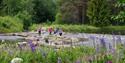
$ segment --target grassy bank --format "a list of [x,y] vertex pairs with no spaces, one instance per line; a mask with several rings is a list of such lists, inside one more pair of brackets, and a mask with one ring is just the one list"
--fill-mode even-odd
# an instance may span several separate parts
[[88,25],[66,25],[68,24],[62,25],[49,25],[45,24],[41,25],[35,24],[31,26],[30,29],[31,30],[35,30],[39,29],[37,28],[41,26],[44,27],[49,28],[50,27],[57,28],[61,28],[66,32],[79,33],[84,33],[82,32],[87,33],[96,33],[109,34],[113,34],[111,33],[118,34],[125,34],[125,26],[112,26],[100,27],[96,27]]

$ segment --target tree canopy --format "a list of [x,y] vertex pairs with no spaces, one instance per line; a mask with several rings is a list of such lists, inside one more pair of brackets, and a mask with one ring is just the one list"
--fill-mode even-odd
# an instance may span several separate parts
[[28,29],[28,27],[32,24],[37,23],[42,23],[47,22],[61,24],[85,24],[97,26],[101,26],[116,25],[125,25],[125,0],[0,0],[0,16],[3,17],[9,16],[18,18],[22,22],[23,26],[24,29]]

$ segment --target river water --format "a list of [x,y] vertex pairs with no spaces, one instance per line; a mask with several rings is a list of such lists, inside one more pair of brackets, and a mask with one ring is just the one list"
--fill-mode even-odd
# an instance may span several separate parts
[[0,36],[0,40],[19,40],[24,38],[20,36]]
[[[75,45],[81,45],[79,44],[83,45],[83,44],[88,46],[92,46],[94,44],[92,42],[94,41],[90,39],[92,38],[89,38],[93,36],[97,39],[95,39],[96,41],[95,40],[96,44],[100,43],[100,42],[99,38],[103,38],[101,37],[105,38],[107,43],[111,43],[113,45],[115,43],[113,39],[113,37],[115,37],[115,41],[117,41],[117,37],[121,36],[119,37],[121,37],[121,42],[124,43],[125,43],[125,35],[112,35],[104,34],[106,35],[102,34],[93,34],[79,33],[75,34],[71,33],[67,33],[64,35],[62,36],[71,37],[69,38],[73,37],[77,38],[78,37],[88,38],[89,40],[88,41],[76,43]],[[20,40],[24,39],[24,37],[18,36],[8,36],[0,35],[0,40]],[[38,34],[34,33],[29,33],[29,35],[38,36]],[[25,34],[27,34],[26,32]],[[43,36],[43,35],[42,34],[42,36]]]

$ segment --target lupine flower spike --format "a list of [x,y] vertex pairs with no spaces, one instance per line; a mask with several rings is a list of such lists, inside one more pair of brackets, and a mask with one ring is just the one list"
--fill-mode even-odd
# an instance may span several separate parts
[[32,42],[30,39],[29,44],[32,51],[33,52],[35,52],[35,46]]

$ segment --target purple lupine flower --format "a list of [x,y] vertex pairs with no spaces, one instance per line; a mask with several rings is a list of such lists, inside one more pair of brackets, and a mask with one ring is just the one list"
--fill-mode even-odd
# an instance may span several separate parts
[[113,53],[113,55],[116,51],[113,47],[111,51]]
[[106,43],[105,38],[100,38],[101,45],[104,47],[106,47]]
[[96,53],[98,53],[100,48],[97,46],[96,49]]
[[112,63],[112,61],[107,61],[107,63]]
[[121,36],[117,36],[117,42],[121,42],[120,43],[122,42]]
[[94,36],[90,36],[89,38],[93,40],[97,37]]
[[110,42],[109,44],[109,51],[112,53],[116,52],[115,51],[115,50],[111,44]]
[[60,57],[58,57],[58,59],[57,63],[62,63],[62,61]]
[[33,53],[34,51],[35,53],[35,46],[32,42],[31,40],[28,42]]
[[77,60],[76,63],[81,63],[81,61],[79,60]]
[[94,36],[90,36],[90,39],[94,40],[93,41],[93,45],[95,49],[96,47],[96,45],[95,41],[96,37]]
[[109,44],[109,48],[111,51],[112,47],[111,43],[109,43]]

